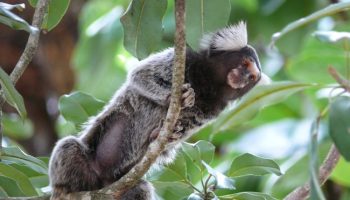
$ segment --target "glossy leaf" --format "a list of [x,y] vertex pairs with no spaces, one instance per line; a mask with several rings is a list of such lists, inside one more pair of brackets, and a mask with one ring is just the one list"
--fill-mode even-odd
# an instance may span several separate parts
[[60,97],[59,102],[59,109],[64,118],[68,121],[74,122],[73,123],[77,126],[78,126],[87,121],[89,117],[94,115],[98,113],[97,112],[101,110],[105,103],[102,101],[95,98],[94,97],[84,93],[80,92],[75,92],[68,95],[64,95]]
[[47,174],[48,172],[48,168],[46,164],[42,161],[38,159],[27,154],[26,154],[17,147],[3,147],[1,156],[0,157],[3,162],[7,162],[11,163],[15,162],[16,163],[21,163],[42,174]]
[[234,159],[229,170],[228,175],[231,177],[250,175],[257,175],[259,176],[267,174],[271,174],[282,175],[282,174],[278,165],[278,164],[273,161],[273,160],[261,158],[248,153],[246,153]]
[[38,188],[47,187],[49,184],[49,179],[48,175],[43,175],[39,176],[31,177],[29,178],[33,186],[34,186]]
[[216,188],[225,189],[236,189],[235,186],[235,181],[232,179],[226,176],[220,172],[216,170],[211,167],[206,163],[203,160],[202,162],[203,164],[207,170],[209,174],[210,174],[215,177],[216,183]]
[[349,149],[350,143],[350,97],[342,96],[341,96],[334,99],[333,100],[330,105],[329,124],[330,133],[331,137],[340,153],[347,161],[350,161],[350,153]]
[[277,200],[277,199],[267,194],[256,192],[239,192],[241,193],[237,193],[228,195],[220,196],[220,199],[229,200],[233,200],[231,199],[238,200]]
[[231,4],[229,0],[222,0],[218,1],[208,0],[190,0],[186,2],[186,39],[188,44],[194,49],[198,49],[200,40],[204,34],[214,31],[218,29],[226,26],[230,16]]
[[152,173],[151,180],[155,180],[164,182],[183,181],[187,179],[187,169],[186,162],[182,154],[183,153],[179,153],[176,158],[174,162],[170,164],[165,166],[160,170],[156,172]]
[[[65,14],[69,6],[70,2],[70,0],[51,0],[48,7],[48,12],[45,17],[44,20],[42,27],[42,28],[47,30],[50,31],[55,27],[56,27],[61,20]],[[29,0],[29,2],[31,6],[35,7],[38,1],[39,0]]]
[[201,160],[205,161],[206,163],[210,163],[213,159],[215,151],[215,146],[209,142],[208,141],[200,140],[194,144],[198,149],[200,153]]
[[13,167],[9,165],[3,164],[5,163],[0,163],[0,173],[1,175],[11,179],[14,180],[21,189],[26,196],[34,196],[38,195],[38,194],[35,189],[32,185],[27,176],[20,171]]
[[170,199],[166,197],[171,197],[171,199],[177,199],[182,199],[190,195],[193,191],[193,189],[191,188],[186,184],[182,182],[176,182],[178,181],[171,182],[167,182],[153,181],[152,184],[155,188],[158,194],[162,194],[162,197],[165,199]]
[[223,113],[214,121],[203,128],[211,128],[213,133],[232,129],[232,128],[250,120],[252,118],[259,112],[259,110],[266,106],[277,103],[282,101],[290,95],[311,86],[311,84],[296,83],[290,82],[276,82],[269,85],[264,85],[255,87],[254,89],[242,98],[237,105]]
[[24,7],[20,4],[12,5],[4,3],[0,3],[0,23],[2,23],[14,29],[20,30],[24,30],[30,33],[34,33],[38,32],[38,29],[30,25],[24,20],[15,14],[10,11],[11,9],[15,8],[19,9],[23,9]]
[[202,169],[201,158],[200,152],[198,147],[195,146],[195,144],[187,143],[188,142],[183,142],[182,145],[182,150],[191,160],[200,170]]
[[342,157],[341,157],[338,163],[333,171],[331,175],[331,179],[338,184],[348,187],[350,187],[350,170],[349,172],[350,166],[350,162],[346,162],[344,158]]
[[132,0],[125,14],[121,17],[121,21],[123,25],[124,31],[124,46],[131,54],[140,59],[147,57],[151,53],[159,48],[159,44],[162,39],[162,19],[167,7],[167,0]]
[[0,69],[0,82],[4,95],[6,102],[15,107],[17,111],[18,111],[22,118],[25,118],[27,114],[25,107],[23,98],[22,97],[15,88],[6,72],[1,68]]

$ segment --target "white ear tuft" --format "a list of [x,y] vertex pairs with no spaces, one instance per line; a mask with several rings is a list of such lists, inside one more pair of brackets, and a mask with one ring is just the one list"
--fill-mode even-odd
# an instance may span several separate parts
[[201,49],[204,50],[210,49],[215,50],[238,50],[246,46],[247,46],[247,39],[248,41],[247,34],[246,23],[242,21],[241,20],[238,24],[229,26],[229,27],[224,28],[214,33],[211,33],[204,36],[203,37],[200,44]]

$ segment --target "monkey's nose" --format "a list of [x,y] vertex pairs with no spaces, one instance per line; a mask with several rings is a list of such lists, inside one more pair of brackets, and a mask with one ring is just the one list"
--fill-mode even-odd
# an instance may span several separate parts
[[246,77],[250,80],[248,81],[253,81],[255,82],[259,80],[260,76],[260,70],[254,61],[247,61],[245,64],[246,69],[247,73]]

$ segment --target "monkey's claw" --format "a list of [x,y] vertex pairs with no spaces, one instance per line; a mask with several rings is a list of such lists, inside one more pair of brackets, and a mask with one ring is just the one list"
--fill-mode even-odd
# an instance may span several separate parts
[[193,89],[190,84],[184,84],[182,88],[183,93],[182,96],[182,108],[189,108],[193,106],[195,102],[195,93]]

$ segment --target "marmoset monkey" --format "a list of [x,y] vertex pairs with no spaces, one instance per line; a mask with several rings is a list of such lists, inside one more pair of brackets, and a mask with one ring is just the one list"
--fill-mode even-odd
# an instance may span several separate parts
[[[69,136],[62,139],[56,144],[50,160],[49,169],[50,183],[53,189],[52,198],[60,199],[65,194],[73,192],[94,190],[99,189],[116,181],[129,171],[144,155],[150,143],[158,136],[160,128],[167,112],[172,83],[171,84],[174,58],[174,49],[170,48],[152,55],[141,61],[137,67],[129,73],[127,81],[115,94],[103,111],[89,121],[81,133],[77,136]],[[247,44],[247,31],[245,22],[240,23],[222,29],[214,33],[204,36],[201,42],[201,47],[199,53],[188,48],[186,56],[185,83],[183,87],[182,104],[182,110],[173,134],[169,139],[170,143],[159,159],[159,163],[169,163],[175,156],[176,149],[180,142],[191,136],[195,129],[217,116],[229,102],[241,97],[251,89],[261,79],[261,71],[258,56],[253,48]],[[154,198],[152,186],[148,182],[141,180],[139,184],[125,193],[121,199],[125,200],[149,200]]]

